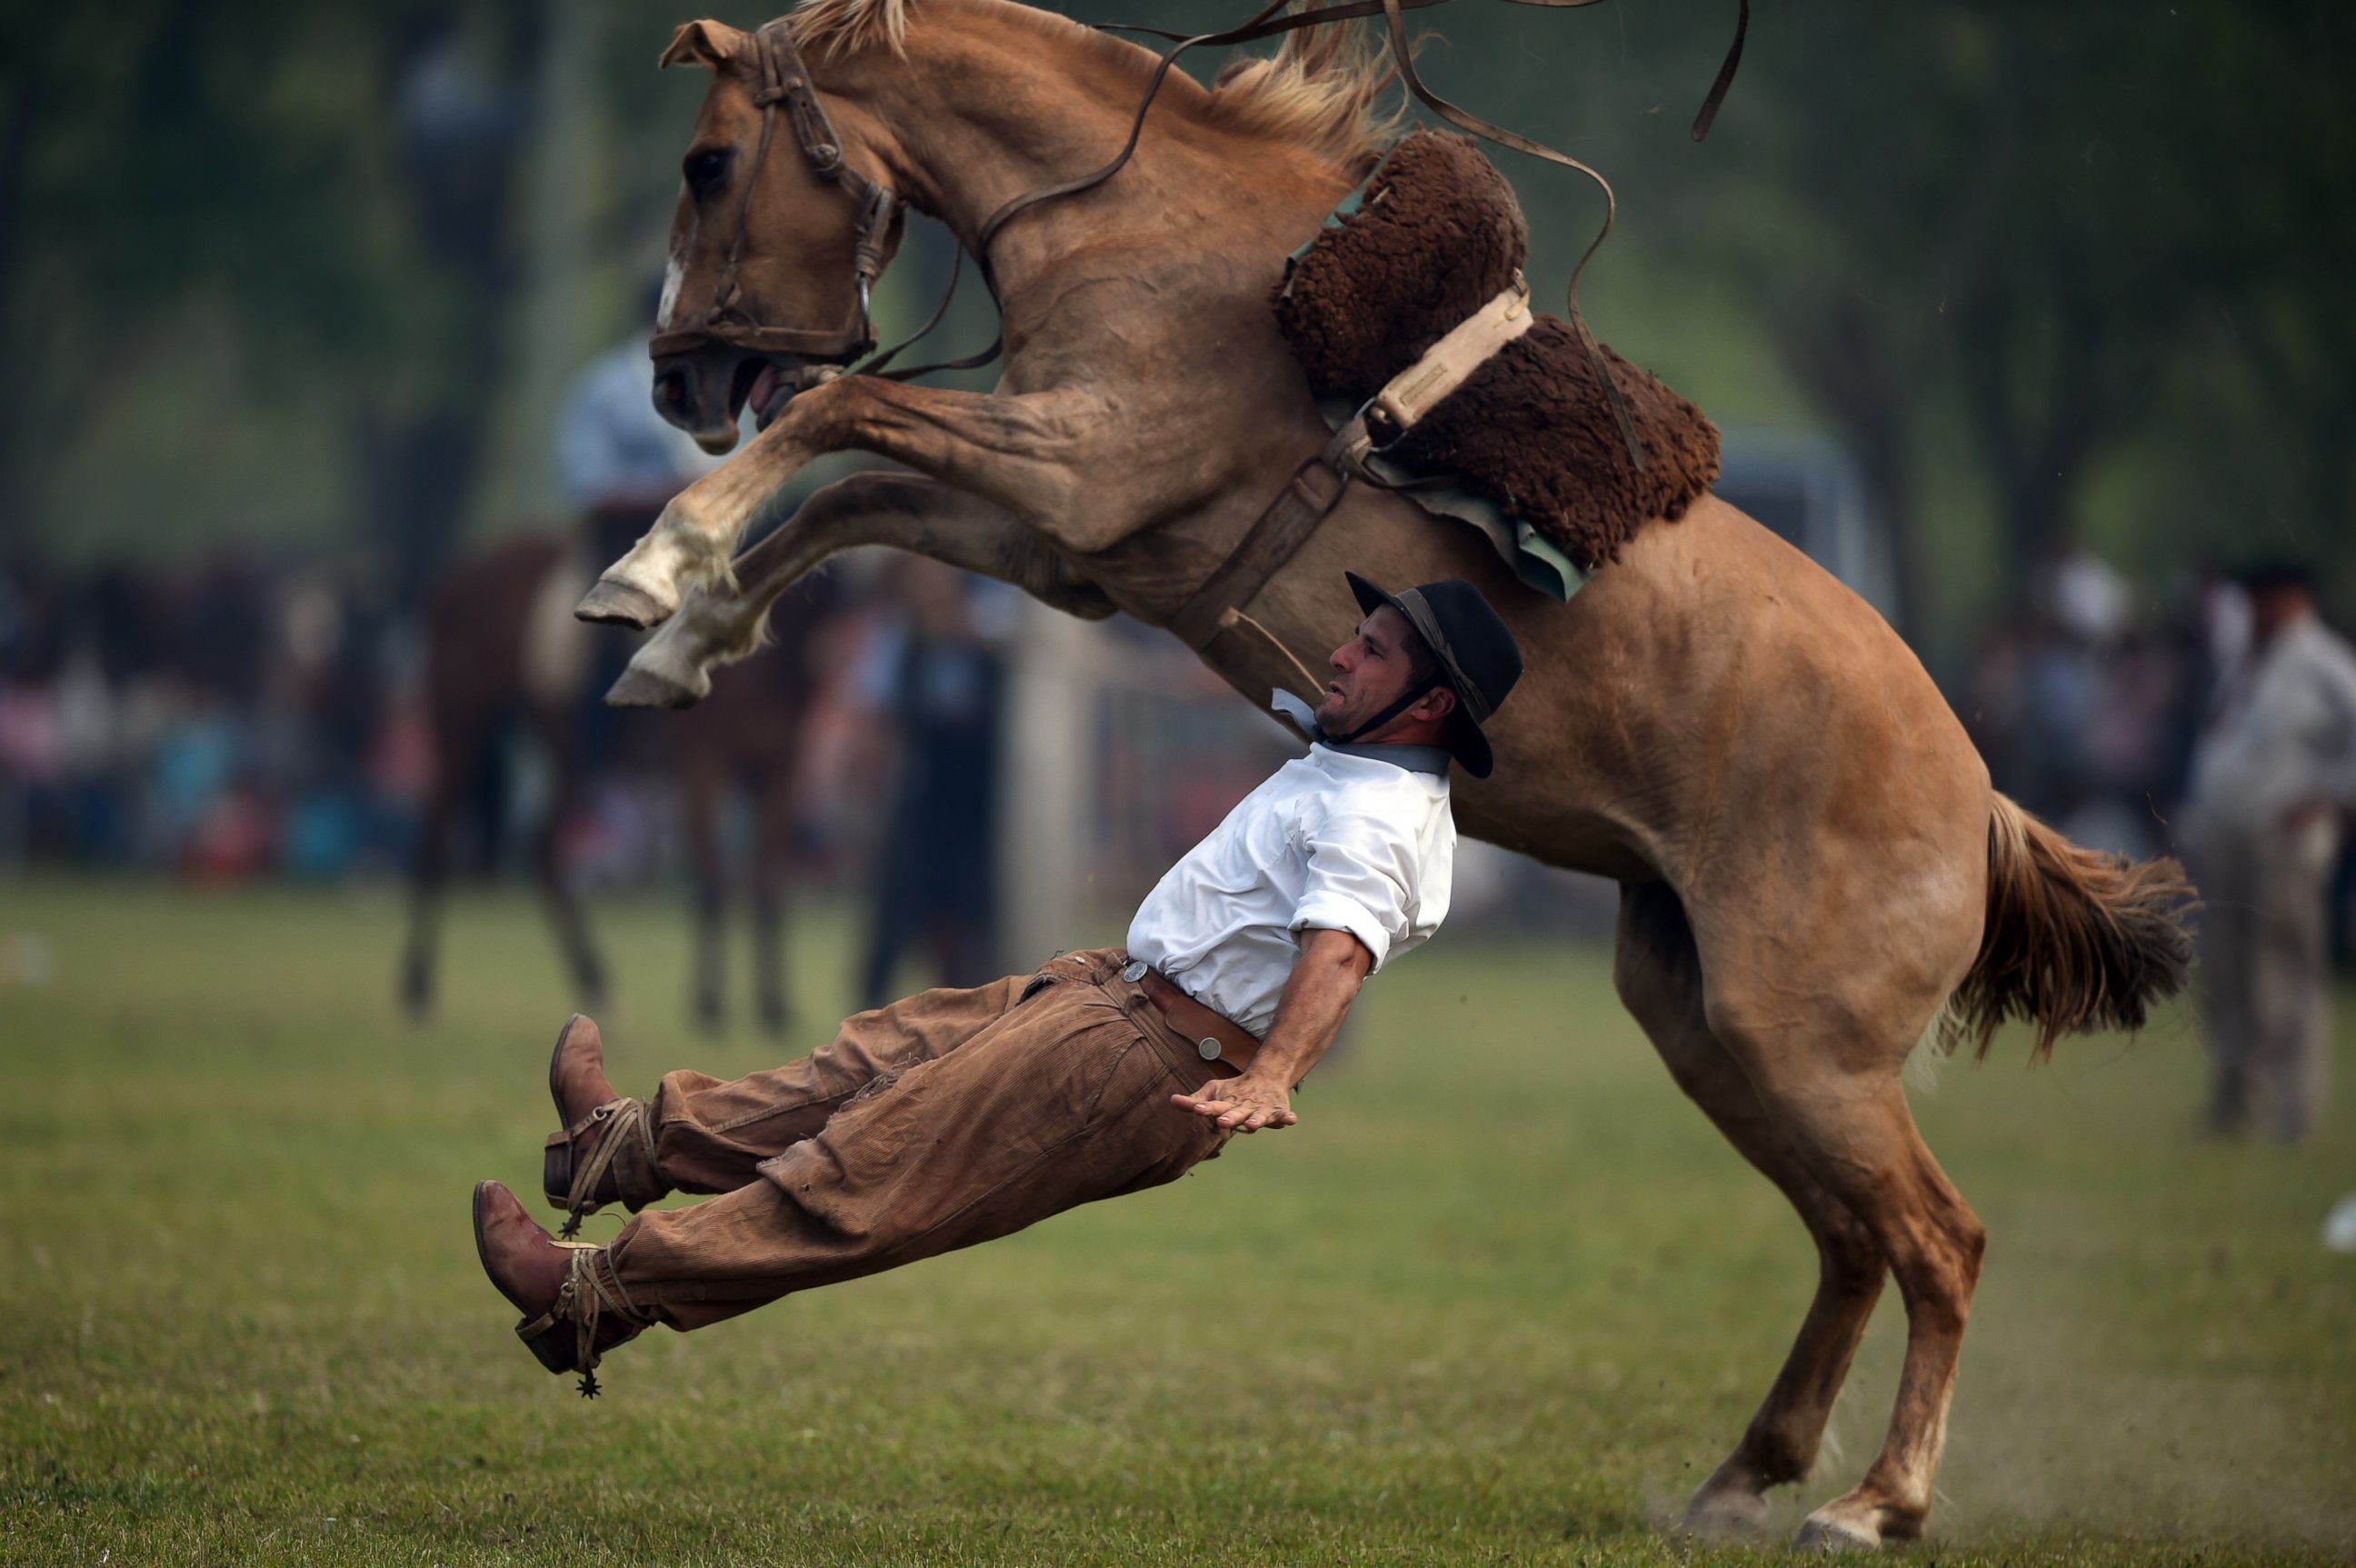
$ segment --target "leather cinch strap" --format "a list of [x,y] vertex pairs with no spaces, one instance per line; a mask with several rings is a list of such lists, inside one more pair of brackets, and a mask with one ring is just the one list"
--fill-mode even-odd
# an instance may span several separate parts
[[[1354,478],[1383,485],[1365,466],[1369,455],[1396,442],[1454,392],[1498,350],[1527,331],[1534,320],[1526,286],[1517,273],[1515,284],[1452,329],[1420,358],[1391,380],[1332,438],[1319,455],[1303,464],[1236,547],[1172,618],[1169,628],[1199,654],[1236,620],[1271,577],[1287,564],[1337,505]],[[1270,635],[1268,639],[1301,669],[1298,660]]]
[[1255,522],[1237,547],[1178,610],[1169,628],[1199,654],[1218,637],[1227,612],[1247,607],[1273,575],[1287,564],[1337,504],[1349,482],[1336,463],[1336,448],[1331,445],[1322,453],[1301,464],[1281,492]]

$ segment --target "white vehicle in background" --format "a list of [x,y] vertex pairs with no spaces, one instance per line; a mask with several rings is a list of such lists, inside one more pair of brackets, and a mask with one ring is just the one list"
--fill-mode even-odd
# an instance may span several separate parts
[[1880,521],[1869,513],[1859,466],[1837,441],[1814,433],[1734,428],[1721,430],[1721,472],[1713,492],[1803,551],[1894,623],[1896,574],[1890,541]]

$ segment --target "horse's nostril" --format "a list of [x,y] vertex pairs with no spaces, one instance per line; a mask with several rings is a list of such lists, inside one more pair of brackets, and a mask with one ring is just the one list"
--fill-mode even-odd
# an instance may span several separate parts
[[657,397],[664,403],[675,409],[684,409],[688,400],[687,378],[682,371],[673,371],[666,373],[658,380]]

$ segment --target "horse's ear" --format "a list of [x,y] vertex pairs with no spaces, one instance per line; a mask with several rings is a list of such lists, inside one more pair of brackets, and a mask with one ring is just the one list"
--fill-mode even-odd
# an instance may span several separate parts
[[725,23],[710,20],[699,20],[680,26],[669,46],[659,59],[659,69],[691,60],[716,70],[741,50],[748,36]]

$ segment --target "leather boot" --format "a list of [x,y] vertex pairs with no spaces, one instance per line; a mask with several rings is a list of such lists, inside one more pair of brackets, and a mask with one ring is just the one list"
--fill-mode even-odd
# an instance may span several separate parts
[[475,1188],[472,1223],[479,1259],[490,1281],[521,1315],[516,1332],[544,1367],[558,1375],[578,1371],[583,1397],[594,1398],[601,1391],[594,1372],[605,1351],[635,1337],[650,1322],[622,1292],[608,1265],[600,1274],[603,1248],[559,1242],[534,1220],[510,1191],[496,1181],[484,1181]]
[[561,1129],[548,1139],[543,1156],[543,1189],[550,1202],[569,1216],[560,1234],[568,1239],[577,1236],[583,1217],[616,1201],[625,1202],[634,1212],[664,1190],[655,1172],[648,1108],[644,1102],[617,1095],[605,1074],[601,1035],[594,1020],[576,1013],[562,1027],[551,1058],[549,1082]]

